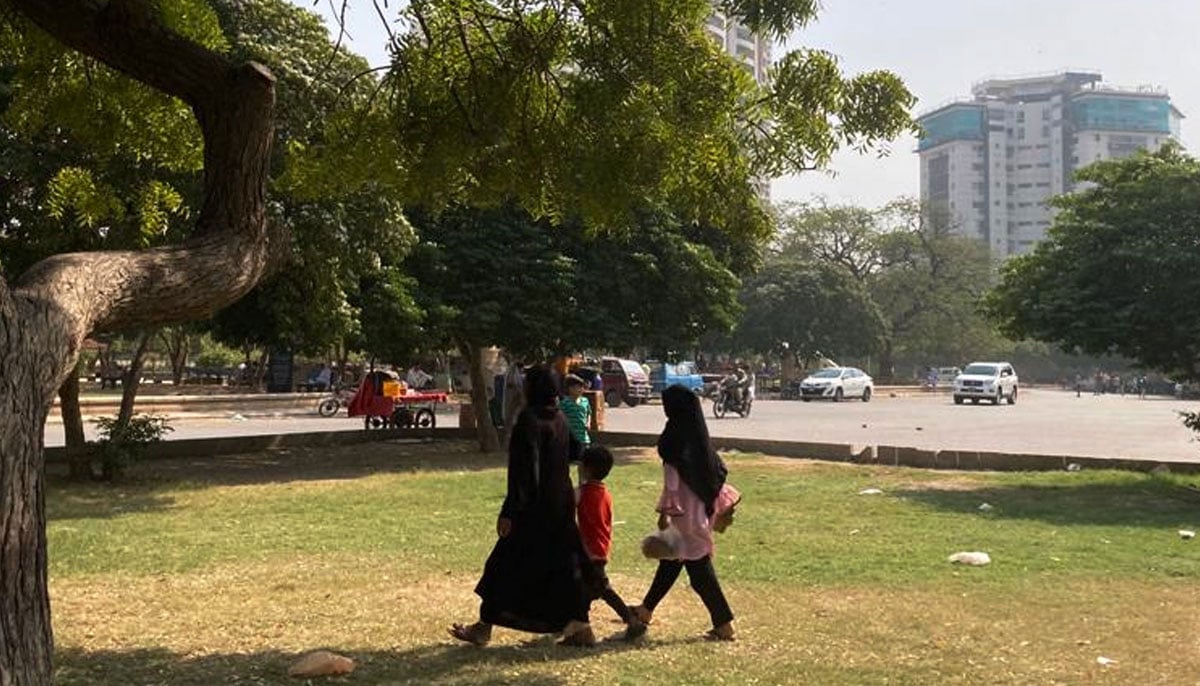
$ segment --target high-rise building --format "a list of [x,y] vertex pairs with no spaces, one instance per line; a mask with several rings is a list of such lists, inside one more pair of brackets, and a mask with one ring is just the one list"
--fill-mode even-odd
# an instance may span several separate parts
[[771,55],[771,43],[767,37],[753,32],[750,28],[738,21],[736,17],[728,16],[721,12],[715,12],[708,18],[706,28],[722,47],[738,61],[741,66],[761,84],[767,83]]
[[1045,235],[1055,212],[1045,201],[1075,188],[1074,171],[1096,161],[1126,157],[1141,149],[1156,149],[1169,140],[1178,139],[1182,115],[1164,90],[1151,87],[1120,88],[1104,84],[1099,73],[1065,72],[1046,76],[986,80],[974,86],[972,99],[949,103],[918,118],[922,131],[918,145],[922,200],[936,215],[946,217],[956,232],[985,240],[995,258],[1028,253]]

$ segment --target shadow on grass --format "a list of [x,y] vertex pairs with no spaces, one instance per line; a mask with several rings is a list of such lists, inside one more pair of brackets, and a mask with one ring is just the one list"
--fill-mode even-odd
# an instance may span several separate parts
[[108,519],[131,513],[154,512],[171,508],[175,502],[175,497],[159,494],[143,488],[125,488],[114,486],[87,484],[63,488],[51,487],[46,506],[47,521],[66,519]]
[[630,645],[619,641],[605,641],[590,649],[559,647],[551,637],[539,637],[520,644],[479,648],[448,643],[402,650],[361,652],[334,650],[355,660],[357,669],[350,675],[302,682],[287,675],[287,668],[299,655],[280,651],[268,651],[246,654],[221,654],[190,656],[163,649],[100,650],[96,651],[69,648],[56,650],[56,682],[62,686],[125,686],[129,684],[159,684],[175,686],[205,686],[234,683],[257,684],[331,683],[378,684],[468,684],[479,686],[517,683],[530,686],[556,686],[567,683],[566,679],[557,675],[530,674],[523,667],[553,663],[583,662],[604,654],[643,649],[664,643]]
[[[1098,482],[1057,485],[1038,484],[985,487],[967,490],[952,490],[916,488],[894,492],[899,496],[937,509],[992,518],[1036,520],[1058,525],[1090,525],[1153,528],[1173,527],[1194,520],[1200,501],[1200,494],[1167,479],[1145,477],[1123,483]],[[981,503],[988,503],[992,509],[983,512],[979,509]]]
[[[66,465],[47,465],[48,489],[47,511],[49,519],[76,518],[107,518],[130,512],[146,512],[169,508],[174,502],[174,498],[157,494],[161,490],[201,489],[216,486],[232,486],[322,480],[350,480],[381,474],[410,474],[422,472],[473,472],[505,469],[507,456],[500,453],[480,453],[473,441],[404,442],[285,449],[249,454],[147,460],[130,466],[124,479],[116,484],[74,483],[66,480]],[[618,464],[642,461],[643,449],[614,449]]]

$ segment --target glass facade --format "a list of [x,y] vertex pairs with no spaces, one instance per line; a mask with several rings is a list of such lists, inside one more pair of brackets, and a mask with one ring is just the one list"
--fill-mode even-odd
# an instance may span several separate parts
[[1167,134],[1171,133],[1171,117],[1169,100],[1164,99],[1099,95],[1088,95],[1074,98],[1071,103],[1070,109],[1072,120],[1077,130],[1099,130],[1153,132]]
[[918,146],[918,150],[925,150],[951,140],[983,140],[985,136],[985,116],[984,107],[965,105],[951,107],[934,113],[918,120],[922,130]]

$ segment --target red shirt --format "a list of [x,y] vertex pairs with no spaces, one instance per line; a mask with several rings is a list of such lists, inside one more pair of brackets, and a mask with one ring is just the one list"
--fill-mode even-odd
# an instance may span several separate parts
[[578,526],[584,547],[591,560],[607,561],[611,545],[612,535],[612,499],[603,482],[586,482],[580,486],[577,510]]

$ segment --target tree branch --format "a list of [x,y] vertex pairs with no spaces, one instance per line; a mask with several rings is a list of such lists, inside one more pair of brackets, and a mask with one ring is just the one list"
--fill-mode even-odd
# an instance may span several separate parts
[[14,297],[31,305],[58,310],[67,321],[76,347],[91,331],[157,325],[206,315],[244,295],[266,271],[274,243],[265,220],[265,190],[273,131],[274,78],[266,68],[255,63],[238,65],[219,54],[198,45],[163,26],[146,0],[0,0],[17,10],[57,40],[144,83],[191,104],[205,140],[204,196],[193,239],[181,245],[140,252],[99,252],[56,255],[35,265],[15,283]]

